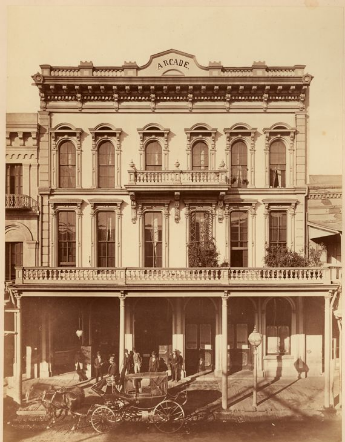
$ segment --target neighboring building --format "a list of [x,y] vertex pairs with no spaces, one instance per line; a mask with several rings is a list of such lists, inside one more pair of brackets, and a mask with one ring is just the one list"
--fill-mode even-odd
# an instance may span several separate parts
[[[284,245],[298,252],[306,249],[307,146],[309,89],[312,78],[301,65],[270,67],[261,61],[244,68],[227,68],[214,62],[205,67],[198,64],[195,57],[175,49],[151,56],[147,64],[140,67],[131,62],[117,67],[96,67],[89,61],[74,67],[41,65],[41,72],[33,76],[40,98],[40,110],[36,115],[8,114],[6,204],[6,280],[15,282],[8,288],[8,312],[15,312],[13,328],[6,338],[6,347],[14,346],[14,375],[20,398],[20,376],[46,377],[73,369],[76,349],[82,346],[90,376],[91,357],[98,350],[118,354],[121,361],[124,350],[135,347],[144,355],[144,369],[151,351],[156,350],[165,361],[175,347],[183,353],[187,375],[197,372],[199,358],[203,357],[206,368],[218,375],[253,369],[253,353],[247,338],[256,325],[263,338],[258,354],[258,368],[267,377],[292,376],[299,372],[325,376],[325,406],[331,405],[330,374],[332,327],[331,303],[338,293],[339,277],[332,267],[316,269],[263,269],[265,250],[269,245]],[[201,268],[197,250],[216,241],[222,268]],[[223,386],[223,407],[228,391]]]
[[325,264],[337,265],[341,265],[341,245],[342,223],[342,176],[314,175],[310,176],[307,213],[308,237],[311,244],[317,249],[321,246],[325,249],[322,257]]

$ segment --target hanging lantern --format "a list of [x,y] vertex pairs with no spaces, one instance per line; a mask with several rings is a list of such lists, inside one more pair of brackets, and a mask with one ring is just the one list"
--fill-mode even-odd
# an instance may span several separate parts
[[79,315],[79,326],[76,332],[77,337],[80,339],[83,333],[83,331],[81,325],[81,320]]
[[254,326],[254,328],[253,332],[249,335],[248,340],[250,344],[256,348],[261,344],[262,340],[262,336],[261,334],[257,332],[256,326]]

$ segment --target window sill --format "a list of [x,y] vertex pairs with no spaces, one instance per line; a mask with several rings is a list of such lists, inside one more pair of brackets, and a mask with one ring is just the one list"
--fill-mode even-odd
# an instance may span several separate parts
[[294,356],[292,355],[285,355],[273,354],[269,354],[271,355],[266,355],[262,358],[265,360],[274,360],[278,358],[285,359],[294,359]]

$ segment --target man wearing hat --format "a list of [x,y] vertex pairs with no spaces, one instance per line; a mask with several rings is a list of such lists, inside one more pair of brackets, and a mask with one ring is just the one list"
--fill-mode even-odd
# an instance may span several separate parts
[[157,356],[156,355],[155,351],[153,351],[149,360],[149,372],[158,372],[159,368],[159,360]]
[[115,377],[118,376],[119,373],[116,362],[115,361],[115,357],[111,356],[109,360],[110,366],[109,364],[108,373],[115,381]]

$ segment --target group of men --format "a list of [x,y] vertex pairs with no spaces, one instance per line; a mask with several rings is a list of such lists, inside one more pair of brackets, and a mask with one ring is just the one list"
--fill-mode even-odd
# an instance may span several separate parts
[[[112,377],[119,383],[123,384],[124,380],[126,374],[135,373],[140,373],[142,364],[142,358],[139,352],[134,347],[132,352],[125,349],[123,361],[119,370],[115,360],[115,355],[111,355],[109,359],[109,364],[107,374]],[[178,381],[181,379],[181,375],[183,364],[183,358],[179,351],[175,349],[169,359],[169,363],[171,370],[171,381]],[[94,363],[96,383],[101,379],[102,381],[105,370],[106,361],[104,361],[100,352],[98,350]],[[155,351],[153,351],[150,356],[148,370],[150,372],[164,371],[167,367],[165,363],[163,368],[160,358],[157,356]]]

